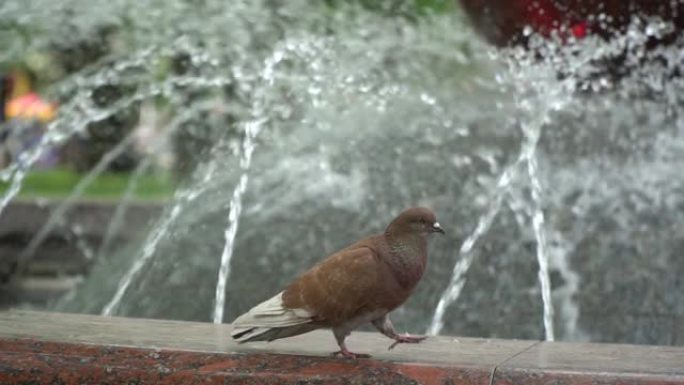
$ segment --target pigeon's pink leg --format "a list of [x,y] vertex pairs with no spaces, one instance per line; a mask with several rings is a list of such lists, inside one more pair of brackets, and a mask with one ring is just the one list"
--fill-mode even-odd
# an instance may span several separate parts
[[393,349],[397,344],[402,343],[418,343],[422,341],[428,337],[426,336],[416,336],[408,334],[404,334],[402,335],[397,333],[388,315],[387,314],[382,317],[371,322],[382,334],[396,341],[388,347],[388,351],[389,350]]
[[340,355],[346,358],[352,359],[361,358],[369,358],[372,356],[368,354],[353,353],[348,350],[345,346],[341,346],[341,350],[336,352],[331,353],[332,356],[338,356]]
[[348,350],[344,341],[347,336],[348,336],[350,332],[346,330],[337,329],[333,329],[333,333],[340,348],[340,351],[335,352],[330,355],[335,356],[341,355],[346,358],[354,359],[359,358],[368,358],[372,357],[368,354],[353,353]]

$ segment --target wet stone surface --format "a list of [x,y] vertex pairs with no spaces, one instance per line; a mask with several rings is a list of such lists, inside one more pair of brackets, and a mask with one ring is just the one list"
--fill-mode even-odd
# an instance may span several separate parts
[[376,333],[353,333],[348,344],[359,352],[371,353],[374,358],[353,360],[330,357],[334,344],[329,332],[321,331],[282,341],[241,345],[229,341],[230,326],[186,322],[102,317],[64,314],[13,311],[0,313],[0,383],[5,384],[250,384],[467,384],[684,384],[684,348],[671,347],[597,344],[549,343],[535,341],[491,340],[445,337],[434,337],[418,345],[400,346],[387,352],[388,341]]

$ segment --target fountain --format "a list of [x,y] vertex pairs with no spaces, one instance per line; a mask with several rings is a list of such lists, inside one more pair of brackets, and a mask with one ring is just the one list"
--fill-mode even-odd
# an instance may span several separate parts
[[[0,42],[16,41],[25,26],[35,26],[26,39],[7,48],[0,64],[78,36],[91,36],[105,27],[117,32],[108,38],[110,54],[54,84],[49,91],[62,101],[59,114],[41,144],[1,172],[8,186],[0,198],[0,214],[18,195],[27,171],[45,149],[87,132],[88,126],[145,102],[154,104],[166,116],[164,130],[170,137],[179,134],[205,144],[196,163],[145,236],[124,245],[115,242],[131,193],[119,201],[101,244],[93,245],[94,265],[77,289],[51,305],[50,309],[71,312],[202,321],[227,322],[276,291],[306,267],[363,234],[380,231],[389,218],[409,205],[426,205],[434,208],[447,232],[446,241],[432,245],[428,270],[414,297],[393,318],[400,329],[466,336],[684,345],[683,261],[678,257],[684,237],[681,233],[683,140],[681,43],[650,48],[649,38],[672,32],[669,24],[654,18],[632,20],[625,33],[608,42],[595,35],[576,41],[563,36],[546,38],[525,30],[526,47],[495,48],[480,40],[458,9],[410,17],[412,2],[389,1],[393,6],[372,11],[357,4],[314,4],[308,1],[202,1],[201,6],[185,0],[137,2],[72,0],[31,10],[12,0],[0,6],[0,22],[11,26],[0,33]],[[22,253],[20,261],[30,260],[47,234],[62,221],[83,187],[77,187]],[[140,175],[153,169],[152,156],[161,149],[153,146],[131,175],[131,191]],[[124,138],[89,175],[97,175],[130,139]],[[629,70],[617,77],[604,69],[617,56]],[[99,100],[94,97],[105,86],[120,89],[121,96]]]

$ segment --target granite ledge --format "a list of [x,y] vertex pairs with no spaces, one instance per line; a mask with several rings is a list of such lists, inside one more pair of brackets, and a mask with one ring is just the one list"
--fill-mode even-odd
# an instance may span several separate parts
[[684,348],[676,347],[570,343],[441,337],[431,338],[418,345],[400,345],[388,352],[390,341],[377,333],[353,333],[347,343],[352,351],[372,354],[374,358],[353,360],[328,356],[336,347],[330,331],[320,331],[276,342],[237,345],[229,338],[230,326],[205,323],[125,318],[23,311],[0,312],[0,383],[5,384],[284,384],[528,384],[684,384]]

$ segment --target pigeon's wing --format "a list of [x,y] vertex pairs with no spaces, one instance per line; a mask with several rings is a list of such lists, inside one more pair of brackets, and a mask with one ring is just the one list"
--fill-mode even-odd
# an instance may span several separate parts
[[232,337],[239,342],[266,341],[302,334],[320,327],[336,326],[376,309],[374,298],[378,298],[378,278],[382,267],[374,251],[366,246],[345,249],[334,254],[304,273],[282,292],[253,308],[233,321]]
[[312,314],[303,309],[288,309],[283,306],[283,291],[268,300],[261,303],[250,310],[233,321],[232,325],[233,329],[231,333],[232,337],[239,342],[260,341],[270,341],[275,339],[298,335],[318,328],[319,327],[311,324]]
[[311,316],[311,321],[324,326],[335,326],[346,322],[369,311],[373,311],[376,304],[375,298],[377,293],[380,275],[383,266],[375,252],[369,247],[362,246],[340,251],[308,270],[287,287],[282,296],[284,307],[293,311],[304,311]]

